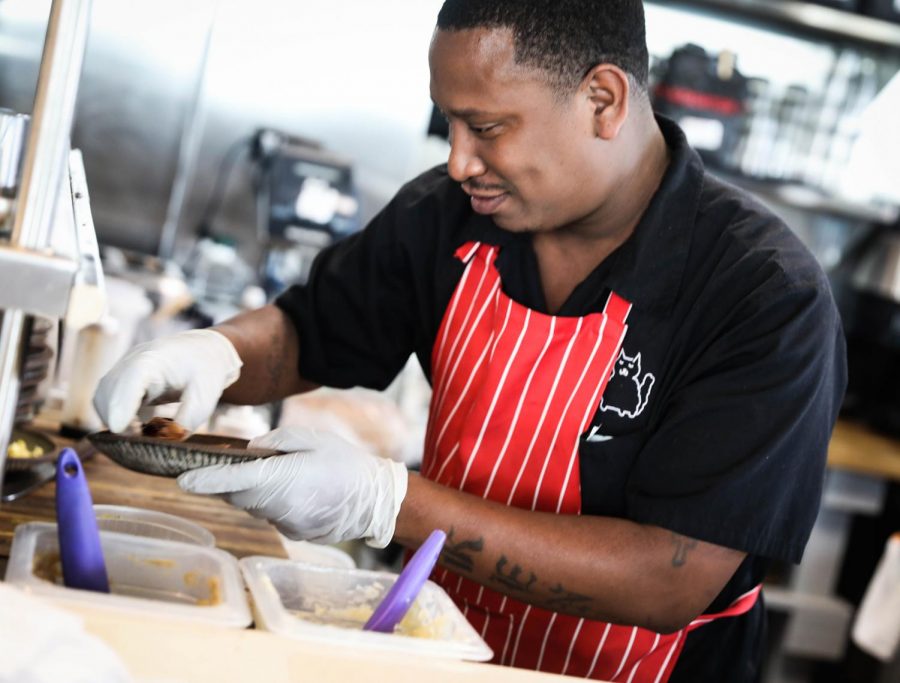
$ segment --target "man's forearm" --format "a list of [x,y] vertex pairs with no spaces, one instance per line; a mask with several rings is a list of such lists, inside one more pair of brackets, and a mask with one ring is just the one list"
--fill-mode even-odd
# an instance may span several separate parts
[[542,513],[512,508],[440,486],[415,475],[410,475],[408,493],[399,515],[395,540],[412,548],[420,544],[432,529],[441,528],[449,535],[439,563],[448,569],[518,600],[550,610],[603,621],[641,626],[661,633],[677,630],[703,611],[725,585],[744,557],[744,553],[687,538],[661,528],[638,524],[622,519]]
[[228,338],[234,346],[243,362],[239,378],[236,382],[226,389],[222,397],[224,401],[237,404],[262,404],[316,388],[315,384],[303,380],[299,374],[299,341],[294,326],[284,313],[274,305],[268,305],[257,310],[241,314],[212,328]]

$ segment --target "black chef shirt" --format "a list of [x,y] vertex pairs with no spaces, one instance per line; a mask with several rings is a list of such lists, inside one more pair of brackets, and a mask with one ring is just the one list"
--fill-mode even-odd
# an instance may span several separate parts
[[[672,157],[663,181],[632,236],[580,284],[556,315],[579,316],[602,310],[611,288],[633,304],[623,347],[600,406],[579,447],[583,513],[626,518],[748,553],[746,560],[706,612],[718,612],[763,579],[769,560],[799,562],[818,510],[828,441],[845,389],[845,346],[838,316],[826,278],[817,262],[783,222],[746,194],[710,176],[673,121],[658,118]],[[529,308],[547,312],[529,235],[507,233],[471,210],[468,198],[442,165],[408,183],[366,229],[319,254],[306,286],[289,288],[276,302],[294,321],[300,338],[300,373],[308,380],[332,387],[387,387],[414,351],[429,379],[431,352],[444,312],[465,266],[452,255],[461,244],[474,240],[502,246],[497,262],[505,294]],[[764,614],[761,600],[748,615],[716,621],[689,633],[671,681],[753,681],[758,677],[764,642]]]

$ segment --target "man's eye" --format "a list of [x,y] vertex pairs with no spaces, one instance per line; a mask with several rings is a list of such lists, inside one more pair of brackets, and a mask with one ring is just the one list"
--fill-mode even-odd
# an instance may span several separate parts
[[497,128],[497,124],[490,124],[492,125],[480,126],[470,125],[470,130],[479,135],[488,133]]

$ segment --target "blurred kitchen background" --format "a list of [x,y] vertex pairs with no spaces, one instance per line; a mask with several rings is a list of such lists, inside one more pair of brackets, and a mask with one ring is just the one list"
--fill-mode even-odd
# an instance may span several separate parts
[[[100,324],[67,333],[51,321],[34,321],[30,338],[39,386],[24,386],[16,421],[22,425],[38,413],[55,418],[74,433],[100,428],[89,398],[100,375],[134,343],[185,328],[206,325],[263,304],[291,282],[304,279],[318,250],[365,225],[407,179],[447,158],[445,131],[429,100],[427,50],[440,0],[308,0],[298,3],[269,0],[94,0],[72,141],[83,155],[93,217],[107,279],[110,312]],[[651,0],[646,7],[655,108],[678,120],[713,172],[749,190],[785,218],[830,273],[850,344],[850,386],[843,417],[900,451],[900,0]],[[851,636],[852,621],[889,535],[900,529],[897,464],[886,473],[830,469],[823,512],[802,566],[778,570],[767,589],[773,647],[767,681],[900,681],[897,657],[878,658],[856,646]],[[222,407],[210,429],[252,437],[282,422],[324,423],[414,467],[418,461],[429,391],[419,368],[412,363],[388,392],[322,392],[262,409]],[[0,107],[27,115],[32,109],[50,0],[0,0]],[[0,196],[0,240],[13,204]]]

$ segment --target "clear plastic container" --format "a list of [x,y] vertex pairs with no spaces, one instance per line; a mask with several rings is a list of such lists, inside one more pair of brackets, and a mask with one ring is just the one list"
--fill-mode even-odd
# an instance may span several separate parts
[[69,601],[98,608],[240,628],[251,624],[251,615],[236,558],[222,550],[191,544],[104,531],[100,535],[111,590],[109,594],[68,588],[62,585],[56,524],[41,522],[30,522],[16,527],[6,572],[5,580],[35,594],[62,601]]
[[215,538],[212,533],[200,525],[177,516],[146,509],[125,506],[93,505],[99,529],[139,536],[195,544],[208,547],[215,547]]
[[362,631],[362,626],[396,580],[397,574],[364,570],[323,567],[269,557],[254,556],[241,559],[239,563],[252,596],[257,628],[299,639],[331,643],[343,647],[372,649],[389,652],[478,661],[487,661],[493,656],[491,650],[444,591],[434,583],[427,582],[396,632],[391,634]]
[[329,567],[348,569],[356,569],[356,563],[351,555],[338,548],[304,541],[294,541],[279,533],[281,543],[290,559],[307,564]]

